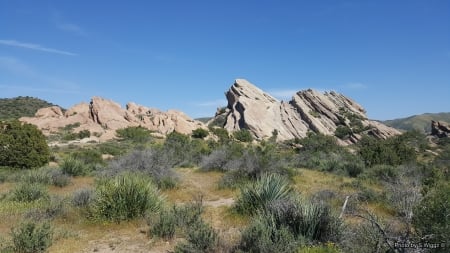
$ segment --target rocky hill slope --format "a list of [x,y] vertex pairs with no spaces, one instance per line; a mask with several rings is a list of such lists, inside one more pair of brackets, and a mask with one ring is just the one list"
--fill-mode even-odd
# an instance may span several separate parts
[[124,110],[117,102],[99,97],[93,97],[89,103],[81,103],[74,106],[63,113],[59,107],[55,106],[40,109],[36,113],[34,117],[23,117],[19,120],[36,125],[40,129],[47,135],[57,132],[62,128],[68,125],[80,125],[74,129],[74,133],[84,130],[88,130],[97,136],[100,136],[100,140],[106,140],[114,138],[116,129],[125,128],[131,126],[141,126],[158,133],[165,134],[175,131],[186,134],[190,134],[195,129],[206,126],[202,122],[196,121],[190,118],[182,112],[171,110],[164,112],[129,102]]
[[0,98],[0,120],[5,119],[16,119],[27,116],[31,117],[36,113],[38,109],[46,107],[54,106],[54,105],[44,100],[32,97],[26,96],[18,96],[20,97],[8,98]]
[[389,126],[406,131],[411,130],[416,130],[420,131],[424,133],[430,133],[432,130],[430,122],[433,121],[439,121],[450,122],[450,112],[443,112],[441,113],[427,113],[419,115],[410,116],[410,117],[396,119],[383,121],[383,123]]
[[276,130],[278,140],[284,140],[305,137],[309,131],[338,136],[344,143],[354,143],[360,139],[363,132],[384,139],[401,133],[400,132],[377,121],[369,120],[363,107],[343,95],[332,91],[323,93],[311,89],[300,91],[293,95],[292,100],[288,102],[280,101],[260,89],[246,80],[237,79],[226,94],[228,104],[226,108],[218,111],[211,123],[217,125],[221,125],[229,131],[235,131],[244,128],[250,130],[256,139],[264,139],[270,137]]

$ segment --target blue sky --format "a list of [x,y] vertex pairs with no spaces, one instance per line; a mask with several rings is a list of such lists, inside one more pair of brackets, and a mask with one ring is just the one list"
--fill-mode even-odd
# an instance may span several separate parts
[[0,0],[0,97],[35,96],[68,108],[95,95],[112,99],[123,105],[129,101],[164,110],[179,109],[193,117],[212,116],[218,106],[226,105],[224,93],[236,78],[244,78],[279,98],[286,100],[296,91],[309,88],[338,91],[354,99],[367,109],[369,117],[375,119],[390,119],[428,112],[450,111],[450,1],[446,0],[351,0],[305,1],[227,0],[189,1],[181,0],[115,1],[109,0],[45,1]]

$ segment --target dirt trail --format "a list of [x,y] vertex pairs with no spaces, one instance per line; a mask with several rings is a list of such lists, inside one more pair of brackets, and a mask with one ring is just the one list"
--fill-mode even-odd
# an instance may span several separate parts
[[[170,202],[179,203],[186,203],[200,196],[202,196],[204,206],[207,208],[207,216],[214,221],[217,219],[219,220],[210,224],[217,229],[224,226],[224,220],[217,216],[222,216],[225,208],[231,206],[234,202],[233,196],[234,192],[227,190],[222,190],[217,188],[218,182],[223,173],[215,172],[197,172],[192,169],[177,169],[180,180],[178,187],[164,192]],[[159,240],[153,242],[146,234],[142,232],[146,228],[140,228],[141,232],[138,231],[110,231],[101,238],[96,240],[89,241],[88,246],[81,252],[86,253],[96,252],[101,253],[125,253],[129,252],[144,253],[159,253],[172,252],[177,242],[173,241],[167,242]],[[236,228],[231,228],[233,236],[237,233]],[[231,238],[231,235],[226,236]]]

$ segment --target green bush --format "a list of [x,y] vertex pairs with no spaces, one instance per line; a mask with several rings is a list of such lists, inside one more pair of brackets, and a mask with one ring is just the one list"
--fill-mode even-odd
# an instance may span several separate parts
[[256,182],[249,183],[240,189],[240,194],[236,202],[236,210],[241,213],[254,214],[261,210],[264,210],[268,204],[274,201],[288,198],[291,196],[292,190],[287,179],[281,175],[275,174],[265,174],[260,177]]
[[80,139],[88,138],[92,135],[91,134],[89,130],[81,130],[81,131],[77,133],[77,137]]
[[97,182],[95,194],[96,196],[94,205],[95,212],[98,217],[108,220],[115,221],[130,220],[139,216],[143,216],[147,211],[157,211],[160,209],[162,202],[159,192],[156,187],[152,182],[150,178],[140,174],[124,173],[113,178],[100,180]]
[[31,184],[37,184],[52,185],[56,186],[61,187],[67,186],[70,182],[70,178],[59,169],[55,168],[43,167],[42,168],[29,170],[20,178],[21,182],[25,182]]
[[7,166],[22,169],[38,168],[48,163],[50,156],[48,145],[47,145],[45,136],[34,125],[23,123],[16,121],[6,122],[0,121],[0,166]]
[[24,217],[27,219],[35,221],[49,220],[65,214],[66,208],[66,200],[60,197],[56,196],[52,196],[49,201],[46,201],[44,206],[35,208],[33,208],[25,213]]
[[202,128],[198,128],[192,131],[192,137],[194,138],[203,139],[208,136],[209,133],[208,130]]
[[71,156],[67,157],[69,158],[64,159],[63,163],[61,165],[61,169],[63,172],[64,173],[73,176],[79,176],[86,175],[87,171],[87,169],[84,163],[81,161]]
[[210,131],[219,138],[219,143],[227,143],[230,139],[230,137],[228,131],[226,129],[219,127],[209,127]]
[[180,253],[211,252],[211,253],[216,252],[216,248],[218,243],[218,235],[216,231],[209,225],[205,223],[201,220],[197,220],[196,222],[187,228],[186,235],[187,235],[186,242],[180,243],[176,245],[175,250],[176,253]]
[[109,165],[100,173],[110,176],[118,175],[124,172],[133,172],[146,174],[151,177],[157,183],[159,188],[164,189],[172,188],[176,186],[177,180],[176,176],[172,169],[174,162],[171,158],[170,154],[166,153],[163,149],[145,149],[143,150],[135,150],[114,160],[110,161]]
[[174,237],[177,224],[176,209],[174,205],[173,209],[165,210],[161,211],[156,221],[152,221],[149,225],[150,225],[150,231],[152,235],[162,238],[166,240],[172,239]]
[[337,127],[334,134],[335,134],[335,136],[341,139],[347,138],[352,134],[352,130],[347,126],[343,126],[341,125]]
[[449,214],[450,206],[450,183],[445,181],[441,182],[438,182],[434,188],[433,188],[425,195],[423,199],[414,209],[413,223],[418,233],[422,238],[431,236],[436,242],[444,241],[450,242],[450,218]]
[[95,198],[94,193],[91,189],[79,189],[73,193],[72,200],[72,205],[76,207],[87,207],[93,202]]
[[121,129],[116,130],[117,136],[120,138],[134,142],[142,143],[151,140],[151,134],[149,130],[145,128],[139,126],[137,127],[129,127]]
[[305,246],[299,249],[300,250],[296,253],[341,253],[341,252],[334,244],[330,243],[330,244],[314,246]]
[[408,162],[415,161],[416,155],[414,148],[409,145],[406,137],[400,136],[392,137],[386,140],[378,140],[372,137],[368,136],[364,136],[359,143],[359,153],[366,165],[370,167],[376,165],[381,164],[385,164],[394,166],[402,164]]
[[234,132],[233,135],[236,140],[243,142],[251,142],[253,141],[253,137],[251,133],[248,129],[241,129],[239,130]]
[[47,222],[42,223],[38,223],[31,221],[25,221],[16,228],[12,229],[11,233],[13,245],[13,251],[19,253],[35,253],[46,252],[48,248],[52,245],[53,235],[53,230],[51,225]]
[[30,202],[35,201],[41,199],[49,199],[50,196],[47,189],[41,185],[39,184],[33,183],[31,184],[27,183],[23,183],[19,185],[12,191],[12,200],[20,202]]
[[258,252],[262,253],[285,252],[283,253],[295,252],[295,250],[298,246],[298,242],[294,236],[287,227],[283,226],[279,227],[275,220],[271,216],[261,214],[255,217],[251,223],[242,233],[241,239],[237,248],[242,252]]

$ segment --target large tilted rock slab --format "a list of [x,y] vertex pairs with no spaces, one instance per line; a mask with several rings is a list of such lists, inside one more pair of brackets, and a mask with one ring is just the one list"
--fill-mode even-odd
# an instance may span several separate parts
[[[384,125],[378,122],[367,119],[366,113],[363,107],[343,95],[332,91],[323,93],[310,89],[297,92],[288,103],[278,100],[249,82],[243,79],[237,79],[226,94],[228,102],[226,110],[217,113],[216,118],[225,117],[226,121],[223,126],[226,130],[233,131],[245,128],[250,130],[253,135],[258,139],[262,139],[269,138],[275,129],[278,133],[278,140],[284,140],[305,137],[309,131],[330,135],[334,135],[337,127],[342,126],[353,127],[356,122],[361,125],[365,132],[380,138],[387,138],[401,133],[398,130]],[[362,135],[355,133],[347,139],[347,142],[356,142]]]
[[192,119],[180,111],[172,110],[165,112],[155,109],[135,104],[131,102],[127,104],[125,109],[114,101],[99,97],[93,97],[89,103],[81,103],[74,106],[63,113],[60,108],[55,106],[38,110],[34,117],[23,117],[19,120],[36,125],[39,128],[47,135],[58,132],[62,128],[68,125],[80,125],[73,130],[75,131],[88,130],[92,133],[98,133],[95,135],[100,136],[99,140],[106,140],[114,138],[116,130],[132,126],[140,126],[163,135],[176,131],[185,134],[191,134],[194,129],[207,127],[203,123]]

